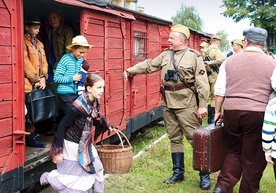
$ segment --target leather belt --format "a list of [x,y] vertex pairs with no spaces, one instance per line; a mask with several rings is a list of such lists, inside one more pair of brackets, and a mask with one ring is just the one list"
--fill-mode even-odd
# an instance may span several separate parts
[[[176,90],[186,89],[187,87],[187,86],[183,84],[181,85],[176,85],[168,86],[164,86],[164,89],[167,91],[178,91]],[[194,86],[194,83],[188,83],[188,87],[189,85],[190,87]]]

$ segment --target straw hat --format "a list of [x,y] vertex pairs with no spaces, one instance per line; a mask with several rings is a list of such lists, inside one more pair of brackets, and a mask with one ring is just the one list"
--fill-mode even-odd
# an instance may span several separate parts
[[72,46],[76,46],[77,45],[91,48],[94,46],[89,44],[88,44],[87,40],[84,36],[80,35],[77,36],[72,39],[72,41],[71,45],[66,46],[67,49],[70,50]]

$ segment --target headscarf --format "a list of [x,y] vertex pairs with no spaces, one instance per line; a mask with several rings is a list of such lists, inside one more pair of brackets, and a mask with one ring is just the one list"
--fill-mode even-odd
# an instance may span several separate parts
[[99,102],[96,98],[92,103],[86,93],[84,93],[78,97],[73,103],[73,107],[74,106],[79,110],[86,115],[87,115],[87,117],[82,133],[79,143],[78,152],[78,161],[87,172],[93,174],[95,173],[95,169],[93,164],[94,158],[93,153],[92,155],[91,138],[91,129],[93,125],[93,118],[94,118],[98,117],[99,109]]

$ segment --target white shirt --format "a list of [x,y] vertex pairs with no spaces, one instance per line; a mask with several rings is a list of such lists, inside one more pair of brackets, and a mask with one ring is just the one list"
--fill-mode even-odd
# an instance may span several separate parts
[[[215,95],[221,96],[223,97],[225,96],[226,86],[226,76],[225,65],[227,58],[221,65],[220,67],[218,76],[216,81],[215,88]],[[275,67],[272,75],[271,78],[271,86],[276,92],[276,68]],[[246,50],[255,51],[257,51],[265,54],[260,48],[254,47],[248,47],[244,49]]]

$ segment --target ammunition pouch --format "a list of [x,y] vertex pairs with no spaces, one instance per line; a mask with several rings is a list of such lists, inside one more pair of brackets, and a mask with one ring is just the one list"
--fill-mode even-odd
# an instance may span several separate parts
[[165,88],[164,85],[161,85],[160,87],[160,91],[159,91],[162,96],[163,99],[166,100],[165,92]]

